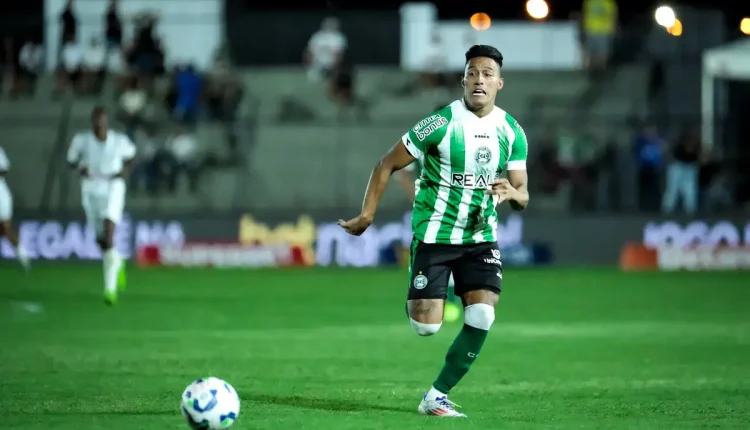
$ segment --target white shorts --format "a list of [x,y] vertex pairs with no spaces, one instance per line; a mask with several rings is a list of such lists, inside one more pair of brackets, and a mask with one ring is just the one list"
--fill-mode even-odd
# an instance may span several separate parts
[[100,185],[96,187],[86,183],[82,184],[82,203],[88,225],[94,228],[98,235],[103,232],[104,221],[108,220],[117,225],[122,218],[124,207],[126,192],[126,188],[124,180],[120,179],[115,179],[104,186]]
[[12,196],[8,187],[4,180],[0,179],[0,221],[9,221],[12,219],[13,207],[13,201]]

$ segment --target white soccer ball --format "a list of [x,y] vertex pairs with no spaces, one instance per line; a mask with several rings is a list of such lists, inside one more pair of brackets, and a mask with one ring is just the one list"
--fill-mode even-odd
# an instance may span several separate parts
[[185,390],[181,399],[181,412],[192,429],[211,430],[227,429],[237,420],[240,410],[240,399],[234,388],[226,382],[216,377],[201,378],[190,384]]

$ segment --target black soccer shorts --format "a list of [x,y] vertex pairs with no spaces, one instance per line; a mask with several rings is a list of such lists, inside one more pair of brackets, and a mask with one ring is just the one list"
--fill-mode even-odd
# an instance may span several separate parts
[[503,273],[500,252],[496,242],[464,245],[430,244],[422,242],[415,238],[412,242],[410,257],[410,273],[408,299],[446,299],[450,273],[453,273],[455,284],[455,294],[460,297],[465,293],[476,290],[488,290],[499,294],[501,290]]

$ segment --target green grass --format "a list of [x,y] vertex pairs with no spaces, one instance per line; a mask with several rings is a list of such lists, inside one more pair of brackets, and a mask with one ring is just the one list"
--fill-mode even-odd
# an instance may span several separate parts
[[586,269],[507,270],[497,320],[479,360],[464,381],[452,392],[452,399],[463,406],[469,420],[443,420],[418,416],[415,408],[442,365],[444,355],[460,324],[446,324],[437,336],[422,339],[412,333],[404,314],[404,271],[315,269],[286,271],[132,270],[129,287],[116,308],[106,308],[101,299],[99,266],[38,266],[28,278],[4,264],[0,269],[0,428],[74,430],[186,429],[177,407],[183,387],[198,377],[213,375],[229,380],[242,395],[242,411],[234,429],[559,429],[747,429],[750,422],[750,277],[740,273],[621,274],[612,270]]

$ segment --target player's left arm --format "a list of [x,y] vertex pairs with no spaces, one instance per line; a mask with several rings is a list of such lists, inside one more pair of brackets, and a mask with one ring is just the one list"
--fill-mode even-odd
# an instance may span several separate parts
[[114,177],[122,178],[126,177],[129,173],[133,163],[136,153],[136,148],[134,144],[128,136],[122,135],[122,148],[121,155],[123,159],[123,165],[122,170]]
[[515,120],[509,121],[511,131],[514,136],[511,149],[511,154],[506,167],[507,175],[507,179],[504,178],[496,180],[488,193],[500,196],[500,202],[504,201],[508,201],[512,209],[520,211],[526,208],[529,201],[528,182],[527,165],[528,145],[525,133],[519,124]]

